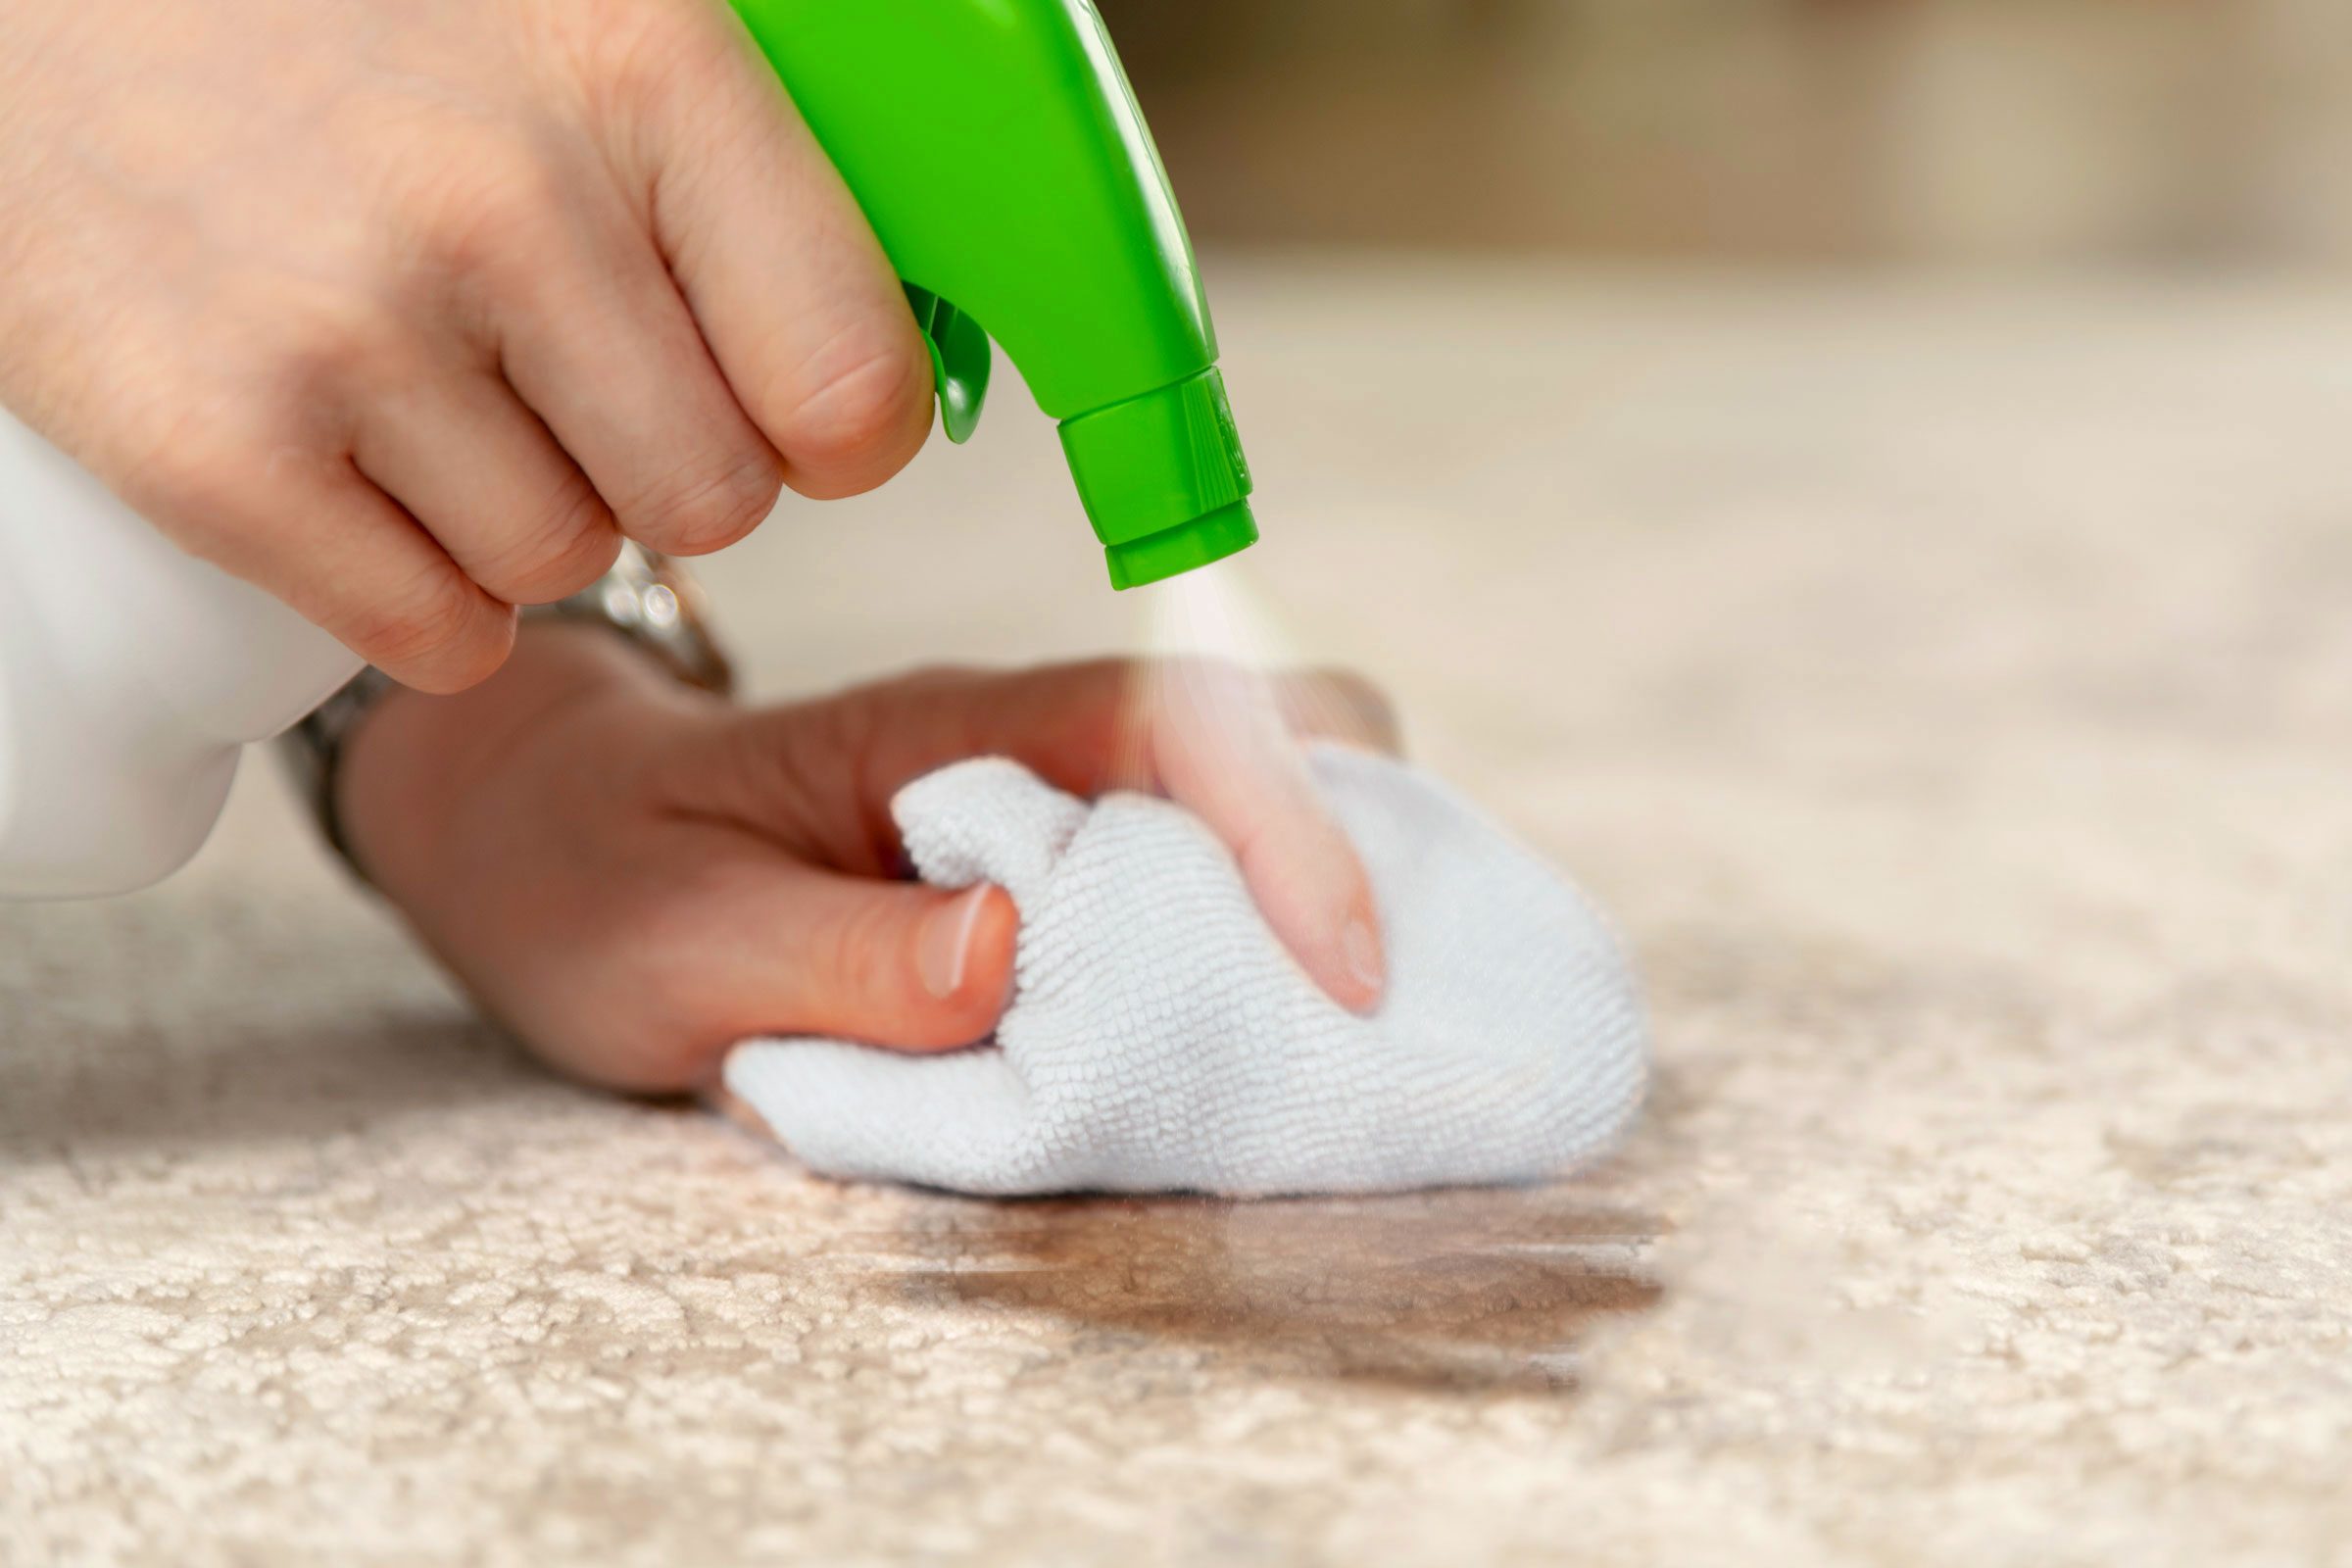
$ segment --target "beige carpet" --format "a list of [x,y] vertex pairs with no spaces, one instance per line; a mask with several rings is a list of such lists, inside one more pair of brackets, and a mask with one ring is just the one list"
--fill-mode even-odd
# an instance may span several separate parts
[[[549,1079],[472,1023],[376,910],[339,887],[262,770],[193,872],[141,900],[0,913],[0,1562],[241,1563],[1803,1564],[2205,1564],[2352,1562],[2352,311],[2320,291],[1689,283],[1299,265],[1215,270],[1236,401],[1264,484],[1259,580],[1301,648],[1361,662],[1400,693],[1421,753],[1582,874],[1624,919],[1652,983],[1663,1073],[1650,1118],[1614,1167],[1548,1192],[1331,1204],[976,1203],[814,1183],[750,1137],[694,1110],[612,1102]],[[1134,607],[1103,592],[1045,430],[1011,392],[972,451],[936,450],[885,498],[789,513],[716,573],[722,609],[770,693],[942,657],[1027,659],[1119,644]]]

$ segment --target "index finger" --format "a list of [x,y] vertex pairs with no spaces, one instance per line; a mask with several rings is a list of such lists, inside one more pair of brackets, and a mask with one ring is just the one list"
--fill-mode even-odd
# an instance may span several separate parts
[[1156,664],[1148,674],[1144,710],[1151,762],[1166,795],[1191,809],[1229,846],[1267,923],[1327,994],[1351,1011],[1368,1012],[1378,1005],[1386,981],[1385,952],[1374,896],[1360,858],[1324,803],[1268,680],[1249,671],[1190,660]]
[[635,185],[646,194],[654,234],[706,342],[743,410],[783,457],[785,483],[815,500],[860,493],[881,484],[912,458],[927,438],[933,408],[931,361],[898,278],[858,206],[737,15],[723,6],[667,11],[681,31],[668,42],[692,68],[655,74],[631,149]]

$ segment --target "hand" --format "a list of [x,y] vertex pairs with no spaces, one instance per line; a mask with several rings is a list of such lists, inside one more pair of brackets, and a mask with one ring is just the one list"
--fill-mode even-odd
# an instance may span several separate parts
[[338,805],[356,859],[478,1001],[552,1062],[590,1081],[640,1091],[708,1087],[727,1047],[754,1034],[813,1034],[910,1050],[952,1049],[986,1037],[1009,995],[1018,913],[1003,890],[944,891],[906,881],[888,801],[903,783],[953,760],[1009,755],[1063,789],[1090,796],[1115,786],[1159,789],[1192,808],[1231,845],[1267,919],[1329,995],[1358,1010],[1376,1005],[1386,977],[1376,913],[1361,864],[1314,793],[1296,735],[1312,733],[1394,750],[1386,704],[1352,676],[1258,678],[1217,664],[1103,662],[1009,673],[933,671],[785,707],[747,711],[670,682],[644,655],[603,628],[535,623],[498,677],[457,698],[395,692],[348,742]]
[[723,0],[11,0],[0,22],[0,398],[188,549],[271,591],[408,684],[433,692],[462,689],[497,667],[514,639],[514,605],[561,599],[606,570],[623,534],[674,554],[710,552],[753,529],[786,485],[817,498],[874,487],[920,448],[931,414],[928,356],[880,247],[768,68]]

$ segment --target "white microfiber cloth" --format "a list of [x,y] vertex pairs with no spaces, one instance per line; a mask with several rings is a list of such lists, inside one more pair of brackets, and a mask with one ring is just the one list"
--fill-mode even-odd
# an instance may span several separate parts
[[1003,759],[960,762],[906,786],[893,808],[919,874],[937,886],[1003,885],[1021,910],[1014,995],[990,1044],[943,1055],[910,1055],[820,1039],[751,1042],[731,1054],[725,1081],[808,1166],[832,1176],[890,1179],[982,1195],[1178,1191],[1232,1195],[1348,1193],[1540,1180],[1602,1152],[1637,1110],[1645,1078],[1644,1025],[1628,966],[1596,910],[1535,856],[1429,777],[1386,759],[1319,746],[1311,765],[1368,868],[1381,914],[1391,978],[1379,1012],[1360,1018],[1326,998],[1264,923],[1228,851],[1189,812],[1162,800],[1117,793],[1089,806]]

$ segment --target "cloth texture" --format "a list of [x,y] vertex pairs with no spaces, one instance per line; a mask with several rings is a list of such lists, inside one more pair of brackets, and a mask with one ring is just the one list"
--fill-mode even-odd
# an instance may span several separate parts
[[1363,1192],[1541,1180],[1604,1151],[1636,1112],[1644,1084],[1646,1036],[1631,972],[1601,916],[1542,861],[1433,780],[1394,760],[1319,746],[1311,765],[1371,875],[1389,954],[1390,985],[1377,1014],[1358,1017],[1325,997],[1260,917],[1231,856],[1190,812],[1162,800],[1117,793],[1090,806],[1001,758],[957,763],[906,786],[893,807],[917,870],[937,886],[1004,885],[1022,912],[1014,995],[991,1044],[945,1055],[913,1055],[817,1039],[747,1043],[729,1057],[726,1082],[808,1166],[833,1176],[890,1179],[985,1195],[1185,1191],[1236,1196]]

